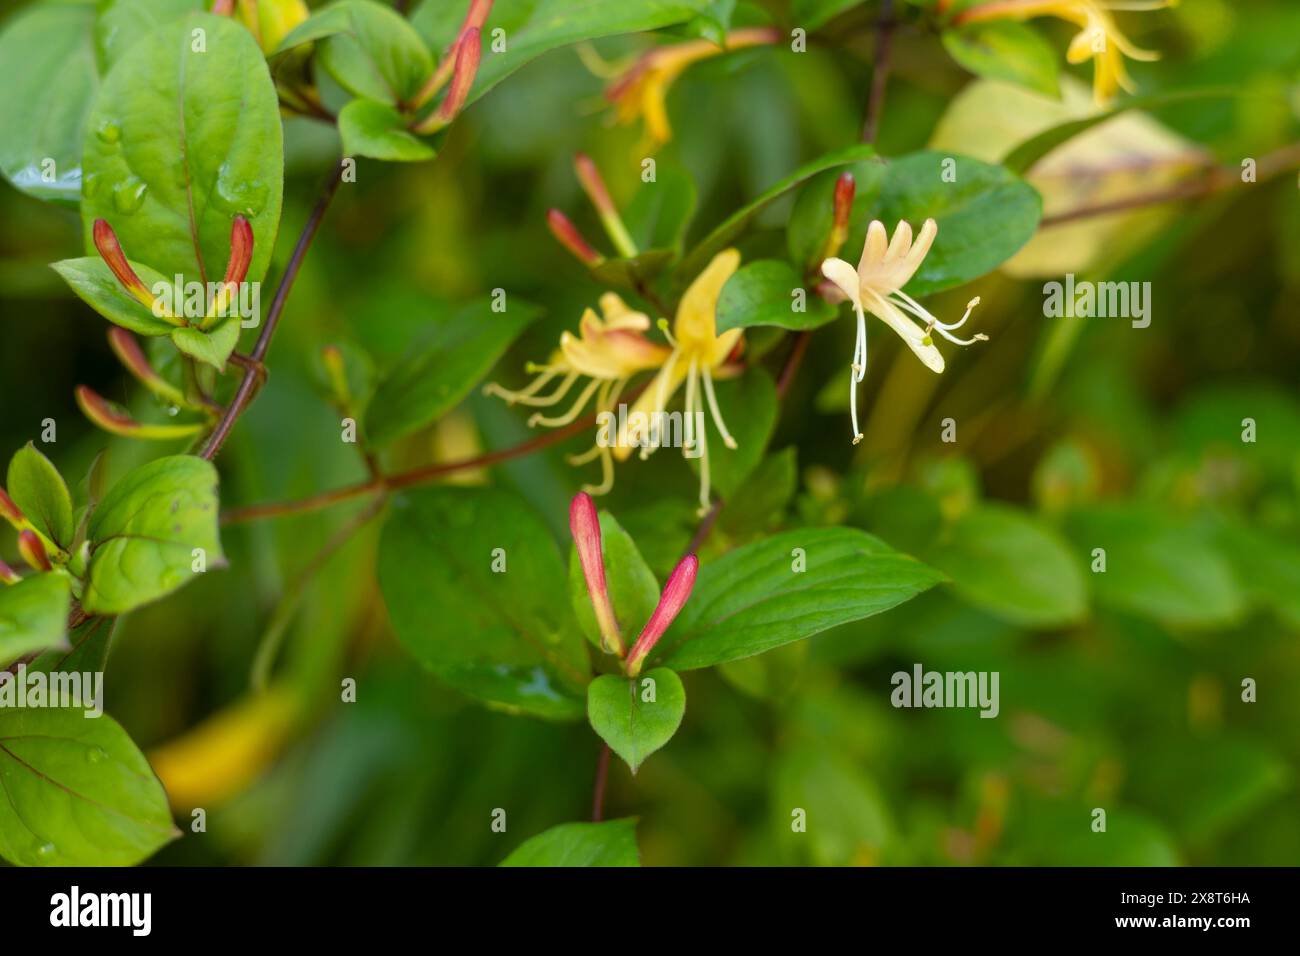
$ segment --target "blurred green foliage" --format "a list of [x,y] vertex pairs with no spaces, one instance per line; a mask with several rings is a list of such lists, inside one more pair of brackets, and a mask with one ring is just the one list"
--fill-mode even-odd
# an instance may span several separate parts
[[[633,776],[612,763],[606,816],[635,817],[644,864],[1296,864],[1300,855],[1300,310],[1300,198],[1294,169],[1275,179],[1124,217],[1125,241],[1078,270],[1089,278],[1150,282],[1155,319],[1143,330],[1117,319],[1045,319],[1040,280],[997,273],[937,298],[938,315],[979,293],[985,344],[954,356],[940,379],[883,336],[873,339],[862,444],[851,446],[844,408],[853,323],[836,321],[814,333],[758,472],[733,492],[701,554],[702,564],[774,528],[852,525],[944,571],[952,581],[886,613],[752,659],[683,674],[688,703],[681,730]],[[365,159],[336,202],[305,264],[269,358],[271,377],[221,455],[223,506],[295,498],[365,479],[365,466],[339,435],[318,357],[323,342],[390,369],[441,315],[498,286],[544,310],[489,377],[514,384],[604,290],[546,234],[546,209],[562,208],[589,237],[600,231],[570,171],[575,150],[591,154],[624,207],[640,182],[639,130],[608,125],[597,109],[602,85],[567,47],[542,55],[476,101],[426,165],[388,165]],[[273,682],[308,703],[295,720],[257,713],[231,731],[249,746],[232,760],[239,786],[211,785],[207,827],[153,857],[166,864],[496,864],[536,833],[588,817],[599,742],[584,723],[555,724],[486,711],[423,672],[395,640],[376,581],[377,521],[369,524],[308,579],[289,620]],[[875,4],[795,2],[792,7],[827,23],[805,54],[753,49],[692,67],[669,93],[674,139],[656,155],[661,176],[689,174],[699,202],[685,246],[803,162],[858,141],[872,70]],[[327,540],[365,505],[224,528],[227,568],[117,624],[106,686],[107,708],[147,752],[248,698],[252,658],[279,603]],[[58,444],[47,450],[73,485],[106,444],[115,478],[157,451],[95,432],[72,402],[80,382],[133,409],[149,404],[111,357],[101,320],[68,292],[48,265],[82,248],[78,213],[0,189],[0,448],[17,449],[54,418]],[[1176,10],[1125,20],[1133,39],[1164,56],[1131,68],[1144,93],[1227,86],[1240,96],[1169,103],[1150,115],[1229,168],[1296,142],[1300,128],[1300,9],[1290,0],[1185,0]],[[694,532],[694,477],[674,455],[623,465],[604,507],[618,518],[661,581]],[[901,30],[877,147],[885,157],[925,148],[968,77],[932,31]],[[527,439],[522,415],[472,391],[440,426],[418,430],[386,452],[390,469]],[[515,490],[567,550],[567,501],[585,477],[563,461],[590,443],[578,438],[468,477]],[[927,669],[1000,672],[1001,715],[984,721],[972,710],[896,710],[889,705],[890,675],[921,661]],[[277,276],[340,145],[329,126],[286,119],[285,213],[269,274]],[[740,245],[746,260],[782,255],[793,196],[767,207]],[[609,58],[640,48],[626,36],[595,44]],[[356,704],[338,702],[342,678],[357,680]],[[1107,835],[1090,831],[1092,808],[1107,809]],[[808,834],[791,833],[794,807],[807,810]],[[1057,56],[1069,34],[1043,24]],[[490,829],[495,808],[507,810],[507,832]],[[1242,702],[1243,679],[1258,683],[1257,701]],[[956,421],[957,442],[940,440],[946,418]],[[1241,441],[1245,418],[1257,423],[1254,443]],[[1106,547],[1106,572],[1095,573],[1095,547]]]

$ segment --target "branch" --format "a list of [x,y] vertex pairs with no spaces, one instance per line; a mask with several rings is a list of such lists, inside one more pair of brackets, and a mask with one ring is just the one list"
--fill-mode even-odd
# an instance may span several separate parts
[[235,395],[200,453],[200,457],[211,461],[221,448],[238,418],[249,404],[265,373],[261,364],[268,350],[288,297],[307,251],[336,192],[344,170],[344,161],[340,160],[305,225],[288,262],[258,338]]
[[891,66],[892,44],[893,34],[896,23],[893,16],[892,0],[882,0],[877,30],[876,56],[873,70],[872,81],[862,135],[862,141],[869,144],[874,143],[877,136],[879,122],[883,107],[886,87]]

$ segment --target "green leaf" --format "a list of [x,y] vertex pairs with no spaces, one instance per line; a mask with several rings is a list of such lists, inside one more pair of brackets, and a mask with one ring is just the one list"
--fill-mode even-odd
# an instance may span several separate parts
[[118,618],[93,616],[86,619],[69,633],[65,644],[42,653],[28,665],[28,672],[39,671],[47,673],[69,673],[104,672],[111,640]]
[[945,48],[956,62],[975,75],[991,79],[1005,80],[1054,97],[1060,97],[1058,58],[1052,46],[1034,29],[1022,23],[1008,20],[996,20],[943,31],[942,40]]
[[[626,649],[631,646],[656,607],[660,594],[660,587],[632,538],[609,513],[601,511],[599,515],[607,588]],[[570,599],[579,624],[585,636],[596,648],[601,648],[601,638],[576,547],[570,546],[568,581]]]
[[798,475],[795,446],[790,446],[763,459],[727,501],[720,518],[720,528],[732,535],[765,530],[778,519],[794,495],[798,482]]
[[679,728],[685,712],[685,690],[675,671],[660,667],[632,678],[609,674],[597,677],[588,685],[588,718],[593,729],[628,766],[634,775],[647,757],[667,744]]
[[916,596],[942,580],[942,574],[863,532],[846,528],[811,528],[786,532],[736,549],[715,561],[702,563],[691,598],[651,655],[655,662],[679,670],[695,669],[746,657],[814,635],[835,626],[880,613]]
[[943,532],[934,546],[923,551],[926,560],[950,576],[954,589],[967,601],[1009,622],[1030,627],[1057,627],[1079,621],[1087,613],[1086,590],[1081,559],[1049,528],[1032,516],[1007,506],[983,504],[966,511]]
[[203,0],[100,0],[99,12],[95,27],[95,41],[101,72],[105,73],[132,47],[156,27],[203,9]]
[[[772,804],[775,816],[773,822],[781,844],[791,861],[823,866],[868,865],[879,863],[892,831],[887,806],[875,782],[854,762],[816,743],[787,749],[777,763]],[[795,830],[792,826],[795,810],[803,811],[806,830]]]
[[[834,192],[838,179],[846,172],[854,177],[855,189],[851,220],[858,220],[874,210],[881,182],[889,168],[877,158],[822,173],[810,179],[797,193],[787,226],[787,249],[790,259],[798,268],[818,274],[826,245],[833,227],[834,213]],[[839,255],[849,255],[847,250],[841,249]]]
[[91,35],[95,22],[95,3],[89,2],[36,4],[7,23],[0,37],[0,163],[0,172],[15,188],[37,198],[76,204],[82,190],[82,133],[87,112],[98,82]]
[[62,477],[50,460],[29,442],[10,459],[7,476],[7,491],[18,507],[44,536],[66,550],[72,542],[75,530],[71,495]]
[[761,212],[782,196],[820,173],[848,165],[874,159],[876,154],[871,146],[860,144],[826,154],[802,166],[766,190],[756,198],[726,219],[689,252],[675,272],[685,285],[705,267],[715,254],[730,245]]
[[817,29],[847,10],[862,4],[865,0],[792,0],[790,22],[808,31]]
[[670,249],[653,249],[633,257],[618,257],[606,259],[591,269],[591,276],[598,284],[617,287],[629,291],[639,293],[640,287],[658,277],[671,263],[676,254]]
[[696,187],[690,176],[680,168],[660,165],[655,182],[642,183],[623,213],[623,220],[637,247],[644,250],[658,250],[667,249],[679,252],[688,226],[695,210],[697,199]]
[[91,614],[118,614],[167,595],[194,578],[194,549],[203,549],[206,568],[210,570],[224,560],[218,535],[218,476],[212,463],[194,456],[178,455],[160,458],[133,469],[110,489],[91,517],[87,528],[91,551],[89,570],[82,607]]
[[28,576],[14,585],[0,585],[0,668],[33,652],[66,646],[66,627],[70,606],[69,578],[63,573],[54,572]]
[[277,53],[301,44],[305,39],[320,40],[316,55],[320,64],[340,86],[357,96],[397,106],[412,100],[433,72],[433,58],[417,31],[399,14],[390,7],[368,0],[340,0],[301,24],[282,41]]
[[[550,50],[603,37],[654,30],[692,19],[709,4],[704,0],[496,0],[482,30],[483,56],[469,99],[472,103],[516,70]],[[411,22],[440,57],[454,39],[464,16],[464,5],[435,0],[427,0],[412,13]],[[505,49],[499,52],[492,47],[494,36],[504,37]]]
[[556,826],[526,841],[508,856],[500,865],[504,867],[636,867],[641,864],[636,839],[636,822],[633,818],[599,823],[573,823]]
[[143,755],[118,724],[110,717],[87,718],[82,708],[0,708],[0,776],[7,799],[0,801],[0,856],[19,866],[126,866],[138,863],[181,834],[172,823],[165,791]]
[[394,162],[418,162],[432,159],[436,156],[435,150],[408,131],[406,119],[393,107],[373,100],[357,99],[345,105],[338,115],[338,125],[344,153],[349,156],[359,156]]
[[[778,404],[775,387],[770,376],[760,367],[750,367],[740,378],[715,382],[715,392],[720,412],[736,444],[734,449],[727,448],[705,404],[702,415],[708,446],[711,486],[725,499],[734,493],[744,482],[762,459],[776,423]],[[688,458],[694,471],[699,472],[701,458]]]
[[1230,565],[1200,530],[1160,511],[1154,505],[1124,504],[1079,509],[1067,515],[1065,525],[1070,538],[1091,563],[1093,549],[1105,549],[1105,571],[1089,574],[1092,591],[1099,603],[1176,626],[1201,627],[1223,626],[1239,619],[1245,608],[1245,597]]
[[[802,330],[816,328],[834,319],[838,311],[818,296],[807,292],[801,278],[788,263],[782,260],[758,260],[741,267],[724,285],[717,306],[717,329],[719,333],[735,328],[746,328],[754,326],[772,326],[792,330]],[[796,290],[802,294],[796,298]]]
[[227,318],[216,328],[206,331],[194,327],[178,328],[171,331],[171,340],[180,351],[223,372],[231,354],[237,346],[241,330],[240,318],[231,316]]
[[[179,273],[188,281],[216,281],[224,274],[230,252],[231,221],[238,213],[252,224],[256,243],[246,281],[259,282],[267,270],[279,223],[283,182],[283,148],[278,99],[261,52],[247,29],[227,18],[196,13],[153,30],[114,67],[102,85],[89,118],[85,148],[82,214],[87,252],[94,252],[91,231],[96,218],[109,220],[129,258],[148,264],[170,280]],[[201,36],[204,52],[195,51]]]
[[[155,316],[149,308],[127,293],[104,261],[96,255],[54,262],[50,265],[67,283],[76,295],[102,316],[117,325],[139,334],[149,336],[170,334],[175,326]],[[152,289],[157,282],[167,282],[159,272],[133,260],[130,264],[147,287]]]
[[[1034,234],[1041,216],[1042,200],[1036,190],[1005,169],[969,158],[925,151],[905,156],[892,161],[882,182],[879,211],[872,216],[889,224],[890,231],[898,220],[908,220],[916,230],[927,217],[937,220],[938,232],[931,250],[905,289],[915,297],[962,284],[991,272],[1017,252]],[[865,226],[863,222],[848,246],[856,260]],[[951,176],[945,177],[945,169],[951,170]]]
[[545,525],[517,496],[495,488],[428,488],[396,499],[381,538],[378,564],[380,585],[396,635],[418,661],[452,687],[502,709],[556,719],[576,719],[584,713],[582,696],[590,674],[585,645],[569,606],[563,561]]
[[538,307],[513,297],[505,311],[493,311],[491,298],[484,297],[436,318],[434,328],[419,347],[389,370],[381,379],[366,414],[366,433],[377,446],[394,440],[431,423],[460,402],[499,359],[514,339],[542,313]]

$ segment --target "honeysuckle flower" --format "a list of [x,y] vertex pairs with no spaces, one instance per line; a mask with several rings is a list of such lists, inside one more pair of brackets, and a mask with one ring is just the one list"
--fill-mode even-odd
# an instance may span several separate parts
[[572,499],[570,511],[570,527],[583,572],[588,594],[592,603],[603,647],[609,653],[622,657],[624,653],[624,646],[607,586],[603,560],[602,536],[595,504],[590,495],[584,492],[577,495]]
[[865,311],[869,311],[896,332],[926,367],[937,373],[944,371],[944,360],[933,342],[932,333],[936,332],[949,341],[963,346],[987,339],[982,333],[965,340],[951,333],[964,324],[979,301],[978,297],[970,301],[962,318],[951,324],[942,323],[902,289],[916,272],[931,247],[938,230],[935,220],[927,218],[915,240],[909,223],[900,220],[891,240],[882,221],[874,220],[869,224],[862,254],[857,269],[840,258],[828,258],[821,264],[822,273],[853,305],[857,320],[857,332],[851,369],[850,396],[854,445],[864,437],[858,428],[856,386],[865,376],[867,357]]
[[[538,411],[529,418],[529,426],[561,427],[573,422],[594,397],[596,412],[612,409],[631,376],[639,372],[660,367],[671,354],[671,349],[647,339],[644,334],[650,327],[650,317],[630,308],[617,294],[610,292],[600,297],[601,317],[589,307],[581,316],[577,337],[566,330],[561,336],[559,347],[547,364],[527,366],[538,375],[527,387],[519,391],[508,390],[496,383],[486,385],[483,393],[497,395],[509,403],[544,408],[557,404],[567,396],[579,379],[589,379],[567,412],[551,418]],[[583,487],[592,494],[603,494],[612,487],[613,473],[609,447],[598,442],[588,452],[569,458],[571,464],[584,464],[599,456],[603,472],[601,485]],[[554,391],[544,396],[539,393],[558,377],[561,381]]]
[[994,0],[988,3],[966,9],[955,18],[957,24],[1003,19],[1023,20],[1043,16],[1053,16],[1076,25],[1081,29],[1068,46],[1067,60],[1074,65],[1094,59],[1094,98],[1100,106],[1108,103],[1120,88],[1132,93],[1134,87],[1125,67],[1124,57],[1145,62],[1157,59],[1160,54],[1134,46],[1118,28],[1110,11],[1151,11],[1176,5],[1177,0]]
[[655,148],[671,140],[671,127],[667,116],[666,97],[671,85],[691,64],[740,48],[775,43],[780,36],[775,29],[763,27],[736,29],[726,34],[722,47],[704,39],[656,47],[644,53],[626,70],[609,84],[605,92],[606,99],[614,105],[616,122],[629,124],[639,118],[644,120],[647,137]]
[[[734,329],[718,334],[716,330],[716,307],[722,288],[740,265],[740,254],[734,248],[717,254],[687,289],[678,306],[670,333],[666,322],[661,323],[672,349],[653,380],[634,404],[620,428],[613,454],[620,461],[626,460],[634,447],[640,447],[643,459],[659,446],[664,436],[657,426],[677,388],[686,383],[685,413],[684,420],[686,432],[698,445],[700,468],[700,511],[707,511],[709,505],[710,475],[707,436],[702,428],[697,433],[693,423],[702,419],[703,407],[706,402],[714,423],[728,448],[736,448],[736,443],[726,427],[715,394],[713,379],[715,375],[726,378],[740,373],[741,367],[730,358],[741,343],[742,329]],[[648,432],[638,427],[641,422],[650,423]],[[688,441],[683,453],[696,449]]]
[[687,602],[694,585],[698,570],[698,558],[693,554],[688,554],[675,567],[663,589],[659,602],[628,655],[625,667],[627,675],[634,678],[638,675],[646,658]]

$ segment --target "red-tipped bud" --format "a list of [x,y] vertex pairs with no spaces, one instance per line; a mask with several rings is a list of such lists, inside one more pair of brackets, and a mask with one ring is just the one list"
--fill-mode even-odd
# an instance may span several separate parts
[[2,560],[0,560],[0,581],[7,585],[12,585],[18,583],[21,579],[19,575],[8,565]]
[[114,326],[109,329],[108,336],[110,347],[119,360],[130,373],[147,388],[163,399],[178,405],[186,404],[185,398],[181,391],[161,377],[152,367],[134,336],[125,329]]
[[620,657],[624,649],[607,586],[603,557],[602,538],[597,511],[593,500],[589,494],[581,492],[572,499],[570,511],[570,527],[605,650]]
[[112,228],[104,219],[96,219],[93,225],[92,232],[94,245],[101,256],[120,283],[132,296],[146,305],[152,307],[154,297],[130,265]]
[[201,423],[183,424],[148,424],[137,422],[121,408],[112,404],[88,387],[79,385],[75,391],[75,397],[78,405],[89,420],[110,433],[132,438],[165,440],[183,437],[195,434],[204,428]]
[[637,676],[645,659],[686,603],[693,588],[698,569],[698,558],[693,554],[689,554],[679,562],[666,583],[657,606],[633,647],[627,659],[627,674],[631,677]]
[[574,160],[575,173],[585,193],[595,208],[608,235],[621,255],[625,257],[635,256],[638,250],[623,222],[598,169],[590,157],[583,153],[576,153]]
[[472,29],[481,30],[493,6],[493,0],[472,0],[458,35],[463,35]]
[[224,282],[238,284],[244,281],[250,266],[254,247],[254,236],[252,227],[248,220],[241,215],[237,215],[232,222],[231,239],[231,250]]
[[461,110],[467,99],[479,66],[481,53],[480,32],[479,28],[470,28],[459,38],[455,53],[455,63],[452,74],[450,88],[434,114],[436,121],[442,125],[450,123]]
[[823,259],[835,256],[847,238],[855,193],[855,181],[852,173],[846,172],[839,176],[835,184],[833,198],[833,223],[824,251]]
[[19,532],[18,539],[19,552],[25,562],[34,569],[40,571],[51,571],[52,567],[44,546],[36,532],[30,529],[25,529]]
[[25,516],[8,495],[4,489],[0,487],[0,516],[16,528],[20,529],[27,526],[28,522]]
[[593,160],[587,154],[579,152],[574,156],[574,169],[580,184],[598,212],[603,215],[615,210],[614,205],[601,175]]
[[548,226],[555,239],[578,259],[589,267],[594,267],[604,262],[604,257],[588,243],[573,223],[559,209],[550,209],[547,215]]

